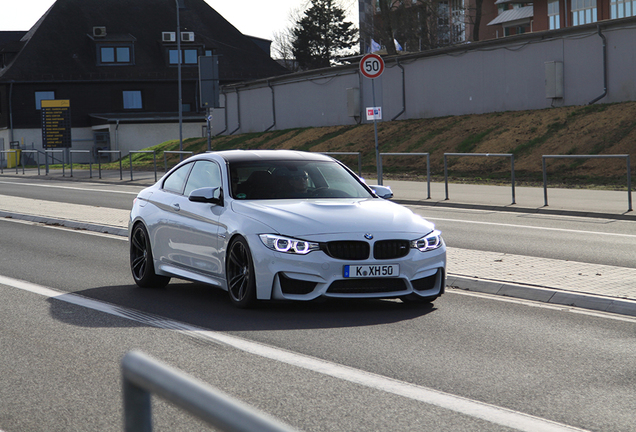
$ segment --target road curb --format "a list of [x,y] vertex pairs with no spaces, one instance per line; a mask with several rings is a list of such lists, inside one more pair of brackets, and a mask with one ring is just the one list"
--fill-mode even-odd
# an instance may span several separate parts
[[547,287],[542,287],[498,281],[456,276],[449,274],[447,278],[447,286],[463,290],[510,297],[542,302],[550,304],[573,307],[631,316],[636,316],[636,301],[561,290]]
[[552,209],[545,207],[526,207],[515,205],[491,205],[473,204],[453,202],[445,202],[433,200],[412,200],[395,198],[390,200],[403,205],[411,205],[435,207],[456,208],[475,210],[496,211],[518,213],[529,213],[566,216],[619,220],[636,221],[636,212],[614,213],[603,213],[573,210],[557,209]]
[[[546,287],[535,286],[460,276],[449,274],[446,283],[447,287],[457,288],[461,290],[477,292],[535,301],[558,305],[594,310],[623,315],[636,316],[636,301],[572,292]],[[124,228],[39,216],[0,211],[0,218],[15,219],[45,224],[62,226],[73,229],[85,230],[121,236],[128,237],[128,230]]]
[[15,219],[38,223],[42,223],[48,225],[55,225],[80,230],[84,230],[127,237],[128,237],[128,229],[113,226],[94,224],[83,222],[52,218],[40,216],[16,213],[12,212],[0,211],[0,218]]

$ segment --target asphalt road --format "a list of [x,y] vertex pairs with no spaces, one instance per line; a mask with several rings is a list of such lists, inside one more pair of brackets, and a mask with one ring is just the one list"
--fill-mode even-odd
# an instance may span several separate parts
[[[134,288],[129,272],[125,239],[0,219],[0,294],[3,300],[0,317],[0,429],[6,432],[40,430],[121,430],[122,418],[119,362],[126,351],[137,348],[302,430],[405,430],[468,431],[540,430],[537,425],[561,428],[541,419],[595,431],[631,431],[636,420],[636,375],[633,367],[636,356],[636,323],[634,319],[598,313],[576,312],[539,304],[450,291],[431,307],[412,307],[397,301],[337,302],[302,304],[269,304],[252,311],[234,310],[224,293],[201,285],[176,281],[161,291]],[[154,402],[155,430],[201,430],[200,423],[162,402]],[[69,303],[77,297],[47,294],[40,288],[17,283],[16,279],[119,306],[128,319]],[[187,334],[174,331],[174,323],[158,328],[148,325],[147,314],[201,329]],[[276,350],[278,358],[266,358],[260,351],[250,354],[240,347],[243,340]],[[295,362],[299,355],[327,362],[317,369]],[[453,399],[450,407],[439,401],[445,396]]]
[[[421,206],[410,206],[415,212],[432,221],[441,229],[448,246],[467,249],[514,254],[634,268],[636,264],[636,222],[624,220],[518,213]],[[134,198],[142,186],[48,180],[8,178],[0,181],[1,194],[49,201],[73,203],[120,209],[130,209]]]

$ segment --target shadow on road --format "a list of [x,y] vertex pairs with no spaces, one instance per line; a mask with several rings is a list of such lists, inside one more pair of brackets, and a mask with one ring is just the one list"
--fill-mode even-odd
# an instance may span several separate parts
[[[437,310],[432,304],[407,304],[397,300],[340,300],[332,299],[307,302],[262,302],[255,308],[247,310],[236,309],[231,303],[225,291],[202,284],[175,281],[162,289],[142,289],[133,285],[107,286],[78,291],[74,293],[91,299],[107,302],[115,305],[148,313],[217,331],[249,331],[341,328],[376,325],[409,320],[426,315]],[[68,311],[74,307],[61,299],[49,298],[51,316],[58,320],[74,325],[102,327],[104,320],[89,320],[82,314],[73,314]]]

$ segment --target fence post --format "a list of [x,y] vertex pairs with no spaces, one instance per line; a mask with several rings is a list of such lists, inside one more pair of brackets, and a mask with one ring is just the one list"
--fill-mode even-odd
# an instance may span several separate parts
[[151,399],[150,393],[128,380],[124,380],[123,385],[124,422],[124,428],[125,432],[152,432],[152,422]]
[[447,164],[447,156],[448,155],[444,154],[444,168],[445,188],[445,200],[449,200],[448,183]]
[[628,196],[628,211],[633,211],[632,202],[632,193],[631,178],[631,174],[630,155],[628,154],[626,155],[627,163],[627,174]]

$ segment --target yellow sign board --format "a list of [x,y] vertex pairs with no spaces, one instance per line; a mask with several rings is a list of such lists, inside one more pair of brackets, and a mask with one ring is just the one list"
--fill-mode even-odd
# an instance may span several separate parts
[[41,100],[43,147],[48,149],[53,148],[71,148],[71,128],[70,105],[70,100]]
[[66,108],[70,107],[70,100],[42,100],[41,103],[41,107],[44,108],[50,108],[61,107]]

